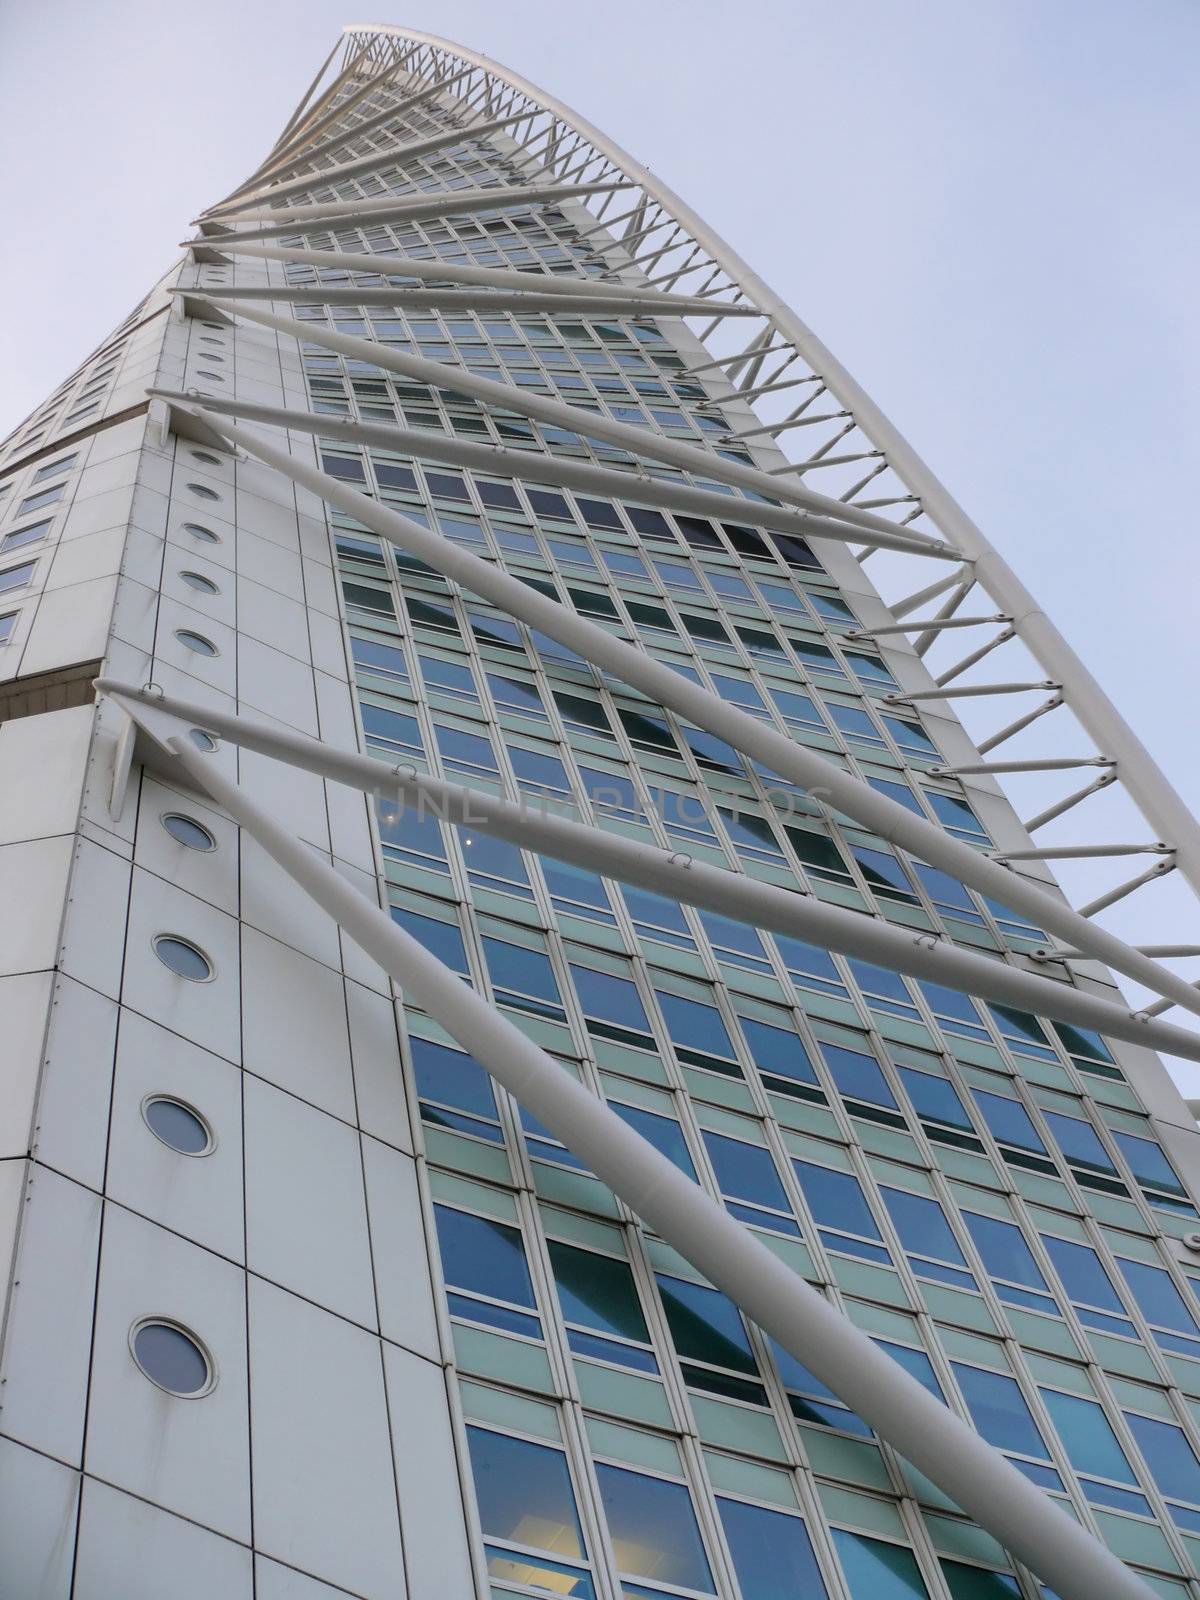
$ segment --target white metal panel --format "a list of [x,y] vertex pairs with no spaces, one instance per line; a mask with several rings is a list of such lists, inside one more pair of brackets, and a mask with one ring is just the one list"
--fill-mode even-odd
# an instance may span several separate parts
[[[43,971],[0,977],[0,1016],[2,1020],[4,1045],[0,1060],[0,1159],[23,1156],[29,1151],[35,1099],[43,1055],[43,1045],[49,1009],[53,972]],[[7,1258],[0,1252],[0,1279]]]
[[258,1555],[255,1564],[255,1600],[336,1600],[347,1595],[348,1591],[328,1585],[308,1575]]
[[409,1153],[413,1147],[407,1097],[397,1037],[395,1009],[390,999],[349,979],[345,985],[359,1126],[376,1137]]
[[252,1600],[253,1588],[250,1551],[245,1547],[100,1482],[86,1481],[80,1519],[80,1538],[73,1600],[196,1600]]
[[101,1203],[97,1195],[45,1168],[36,1168],[24,1209],[2,1370],[5,1382],[3,1419],[4,1433],[74,1465],[80,1461],[92,1330],[92,1310]]
[[[235,1063],[240,1054],[240,1019],[237,923],[205,902],[150,874],[135,868],[130,904],[123,1000],[137,1011]],[[179,976],[165,965],[154,952],[153,941],[158,934],[178,935],[200,947],[214,964],[212,980],[198,983]]]
[[290,551],[299,551],[296,512],[289,494],[286,506],[279,501],[280,488],[278,482],[270,485],[264,481],[260,486],[266,493],[251,493],[239,485],[237,496],[237,519],[239,528],[244,528]]
[[281,943],[245,927],[243,938],[244,1020],[244,1064],[247,1069],[346,1120],[354,1120],[354,1101],[342,976]]
[[[237,685],[237,636],[233,628],[205,615],[199,609],[164,595],[160,598],[155,643],[156,656],[196,680],[233,694]],[[176,636],[180,630],[196,632],[213,644],[219,653],[214,656],[200,653],[185,646]]]
[[238,634],[238,696],[243,705],[258,707],[269,711],[273,718],[314,736],[318,733],[311,666],[306,662],[299,661],[244,634]]
[[300,662],[307,663],[310,655],[306,612],[303,603],[239,574],[237,593],[238,625],[242,633]]
[[98,658],[104,654],[117,580],[113,576],[79,584],[44,595],[39,602],[27,643],[21,655],[20,671],[23,675],[47,671],[83,660]]
[[[85,1468],[90,1473],[237,1539],[250,1537],[250,1487],[246,1365],[244,1274],[237,1267],[110,1202],[106,1207],[92,1371]],[[140,1320],[164,1316],[200,1337],[215,1365],[216,1381],[211,1391],[194,1399],[169,1394],[143,1375],[130,1350],[130,1332]]]
[[346,1124],[249,1075],[244,1082],[246,1222],[247,1259],[250,1270],[368,1328],[377,1327],[371,1251],[358,1132]]
[[89,705],[0,722],[0,769],[5,775],[0,787],[0,846],[75,830],[94,711]]
[[[141,785],[136,842],[137,865],[232,915],[237,915],[239,898],[238,831],[231,822],[196,795],[172,788],[144,771]],[[216,840],[216,850],[201,852],[180,843],[163,827],[163,817],[176,813],[201,823]]]
[[339,946],[335,927],[330,920],[313,916],[311,905],[294,883],[261,849],[253,839],[244,835],[241,840],[242,862],[242,917],[244,922],[332,968],[340,965]]
[[117,1001],[60,973],[55,987],[45,1054],[45,1064],[37,1102],[38,1131],[36,1153],[40,1161],[94,1189],[102,1188],[118,1013]]
[[0,976],[53,967],[57,957],[59,928],[71,861],[72,841],[70,835],[0,846]]
[[[329,847],[324,786],[320,779],[303,778],[274,760],[242,751],[240,758],[240,784],[296,835],[326,851]],[[267,720],[284,722],[269,713]]]
[[238,535],[237,562],[239,578],[246,579],[303,604],[305,599],[300,558],[294,551],[287,550],[246,530],[241,530]]
[[123,951],[122,926],[130,872],[129,863],[122,856],[87,839],[79,839],[70,879],[71,915],[64,921],[61,964],[63,972],[113,998],[119,994]]
[[446,1375],[440,1367],[393,1346],[385,1345],[385,1365],[402,1520],[406,1565],[412,1592],[419,1596],[470,1596],[473,1592],[473,1580],[446,1388]]
[[257,1548],[371,1600],[399,1600],[405,1593],[400,1535],[378,1338],[257,1278],[250,1280],[250,1330],[255,1530]]
[[414,1158],[364,1136],[363,1155],[381,1330],[385,1337],[436,1362],[440,1355],[437,1325],[433,1307],[433,1278],[422,1220],[422,1210]]
[[[112,1103],[107,1191],[111,1198],[180,1234],[236,1261],[244,1258],[241,1075],[233,1065],[126,1009],[122,1016]],[[199,1113],[210,1127],[216,1144],[208,1154],[193,1157],[170,1148],[153,1134],[142,1115],[146,1098],[155,1095],[174,1096]]]
[[0,1594],[15,1600],[67,1600],[71,1584],[79,1478],[70,1468],[8,1440],[0,1438]]

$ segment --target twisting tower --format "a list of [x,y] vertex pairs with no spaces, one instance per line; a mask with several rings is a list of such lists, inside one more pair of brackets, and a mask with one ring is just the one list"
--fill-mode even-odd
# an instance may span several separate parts
[[[1200,1154],[1195,1123],[1154,1051],[1200,1061],[1196,988],[1171,964],[1200,950],[1128,944],[1119,918],[1163,877],[1200,887],[1198,824],[1017,576],[815,336],[675,194],[562,104],[486,58],[420,32],[350,26],[254,174],[201,218],[184,256],[113,336],[0,449],[1,998],[8,1052],[0,1214],[8,1269],[0,1396],[0,1590],[15,1597],[569,1595],[585,1600],[978,1599],[1195,1595],[1200,1531]],[[1086,864],[1090,899],[1074,906],[1051,863]]]

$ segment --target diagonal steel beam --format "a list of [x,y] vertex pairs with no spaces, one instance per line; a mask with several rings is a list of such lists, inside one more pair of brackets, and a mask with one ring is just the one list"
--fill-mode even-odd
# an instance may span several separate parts
[[[894,535],[897,525],[797,484],[781,484],[769,474],[692,445],[504,383],[497,382],[439,362],[403,353],[389,346],[235,303],[230,308],[238,315],[296,339],[321,346],[433,386],[466,394],[509,411],[514,411],[621,446],[635,456],[656,459],[711,480],[721,481],[871,530]],[[205,303],[205,292],[186,290],[188,302]],[[947,548],[938,541],[927,540],[927,547],[939,551]],[[571,291],[587,280],[571,280]]]
[[[414,278],[429,282],[470,284],[489,289],[509,289],[548,296],[592,300],[601,306],[623,301],[630,305],[657,306],[660,310],[637,314],[669,316],[705,315],[713,309],[709,302],[664,295],[640,287],[601,282],[586,277],[420,260],[399,255],[282,248],[227,243],[223,238],[219,247],[224,255],[253,257],[396,278]],[[305,299],[321,302],[323,284],[312,285]],[[731,306],[719,308],[727,315],[754,315],[754,311]],[[225,298],[237,299],[237,289],[215,291]],[[214,292],[206,287],[201,293],[208,295]]]
[[206,414],[205,421],[237,445],[455,581],[576,652],[590,662],[792,782],[895,845],[1015,911],[1160,995],[1169,996],[1190,1011],[1200,1013],[1200,994],[1185,981],[1146,958],[1038,886],[990,860],[812,750],[798,744],[639,649],[440,535],[268,444],[257,435]]
[[570,459],[479,443],[439,431],[406,429],[384,424],[360,422],[329,414],[299,411],[153,387],[146,393],[180,407],[191,407],[323,437],[335,438],[461,466],[491,475],[508,476],[592,494],[634,499],[638,504],[766,529],[806,539],[866,542],[933,559],[946,557],[910,542],[903,536],[869,535],[849,525],[756,500],[741,499],[669,479],[634,474]]
[[515,186],[511,188],[500,186],[423,193],[413,196],[331,202],[249,212],[238,216],[239,224],[258,221],[276,223],[283,219],[285,225],[237,233],[234,238],[237,243],[254,242],[301,232],[300,224],[330,228],[408,221],[482,210],[550,203],[616,191],[628,186],[620,180],[600,183]]
[[542,114],[539,107],[505,117],[449,130],[418,140],[318,171],[301,180],[278,187],[268,187],[241,203],[221,206],[214,213],[219,220],[235,219],[242,211],[272,199],[286,200],[316,188],[334,184],[384,168],[399,166],[474,138],[486,137]]
[[[465,313],[513,310],[552,315],[556,314],[658,317],[685,317],[704,313],[705,305],[682,297],[662,297],[615,285],[610,295],[570,294],[571,278],[556,279],[553,291],[542,291],[543,276],[535,274],[517,274],[527,287],[489,287],[478,290],[407,290],[395,287],[308,285],[229,287],[206,286],[203,293],[211,299],[311,304],[380,306]],[[567,293],[556,287],[565,283]]]
[[137,705],[197,725],[227,741],[354,788],[416,807],[420,814],[477,829],[517,845],[694,906],[712,910],[755,927],[883,965],[889,969],[1175,1055],[1200,1062],[1200,1034],[1135,1020],[1126,1007],[928,936],[918,937],[879,918],[829,905],[815,898],[582,823],[535,802],[516,803],[477,789],[456,785],[370,756],[338,751],[316,739],[193,702],[101,677],[94,686],[137,718]]
[[185,739],[171,739],[168,748],[187,777],[229,815],[391,978],[407,999],[421,1007],[650,1227],[791,1353],[981,1526],[1068,1600],[1151,1600],[1150,1591],[1135,1573],[925,1388],[740,1222],[567,1071],[308,847],[292,836],[220,772],[214,757],[197,752]]

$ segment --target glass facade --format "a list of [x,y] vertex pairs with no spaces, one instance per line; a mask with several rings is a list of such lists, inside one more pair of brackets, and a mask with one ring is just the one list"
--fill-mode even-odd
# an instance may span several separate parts
[[[378,834],[393,916],[828,1296],[895,1359],[1168,1596],[1183,1596],[1200,1548],[1200,1280],[1181,1274],[1164,1242],[1195,1226],[1197,1212],[1104,1039],[690,908],[412,811],[381,803]],[[1039,1592],[992,1541],[624,1207],[424,1014],[406,1013],[479,1519],[493,1595],[822,1597],[975,1599]],[[312,409],[626,471],[629,492],[606,499],[446,466],[437,456],[318,441],[323,470],[517,576],[979,848],[992,843],[918,712],[888,705],[897,684],[883,654],[855,639],[855,606],[807,543],[761,530],[754,498],[728,489],[728,520],[672,515],[639,500],[639,479],[722,486],[638,459],[587,434],[592,412],[750,464],[701,379],[695,345],[675,321],[488,313],[437,314],[321,301],[321,286],[379,285],[371,275],[290,263],[286,283],[312,292],[297,318],[446,364],[445,385],[413,383],[310,342],[303,355]],[[1028,921],[886,843],[472,595],[340,512],[332,514],[366,746],[387,762],[553,806],[613,831],[986,952],[1028,951],[1044,938]],[[540,202],[397,224],[314,228],[283,239],[290,246],[597,278],[605,270],[574,209]],[[304,195],[306,203],[516,184],[520,173],[497,139],[465,137],[430,157]],[[548,426],[454,391],[456,369],[576,406],[579,431]],[[398,126],[403,142],[447,130],[450,116],[427,103]]]

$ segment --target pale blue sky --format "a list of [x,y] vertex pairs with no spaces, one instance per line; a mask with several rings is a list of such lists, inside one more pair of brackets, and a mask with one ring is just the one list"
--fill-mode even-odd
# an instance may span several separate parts
[[[10,245],[0,266],[6,311],[0,326],[0,435],[31,409],[126,312],[171,261],[193,215],[241,180],[266,149],[343,23],[364,20],[423,26],[487,52],[577,107],[682,193],[836,351],[1016,566],[1194,806],[1200,798],[1192,697],[1197,665],[1192,473],[1200,414],[1195,276],[1200,234],[1195,174],[1200,128],[1200,10],[1189,0],[841,0],[740,0],[610,0],[589,9],[555,0],[446,0],[392,14],[351,13],[329,0],[171,7],[145,0],[48,0],[0,15],[0,91],[10,131],[0,194]],[[1140,928],[1142,938],[1200,937],[1192,923]]]

